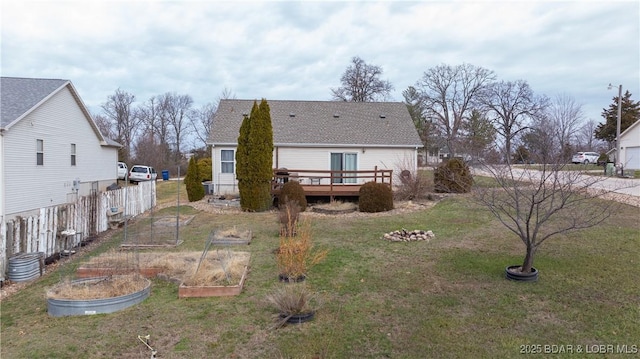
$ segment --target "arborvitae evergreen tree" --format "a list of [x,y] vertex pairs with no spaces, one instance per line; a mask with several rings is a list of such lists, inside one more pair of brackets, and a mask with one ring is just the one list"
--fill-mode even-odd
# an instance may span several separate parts
[[205,191],[202,182],[201,176],[195,156],[190,158],[189,164],[187,169],[187,173],[184,180],[186,188],[189,202],[193,202],[202,199],[205,195]]
[[264,98],[259,105],[255,101],[249,117],[245,117],[240,128],[236,158],[237,167],[236,173],[240,195],[240,203],[243,210],[248,211],[263,211],[268,210],[271,204],[270,185],[272,178],[273,134],[269,106]]
[[208,157],[197,159],[197,164],[199,171],[201,180],[204,181],[211,181],[212,179],[212,163],[211,156]]
[[255,159],[255,182],[257,189],[257,194],[256,203],[258,211],[264,211],[269,209],[272,203],[271,192],[271,182],[273,178],[273,132],[269,106],[266,100],[262,99],[258,109],[259,116],[253,128],[251,140],[251,145],[252,159]]

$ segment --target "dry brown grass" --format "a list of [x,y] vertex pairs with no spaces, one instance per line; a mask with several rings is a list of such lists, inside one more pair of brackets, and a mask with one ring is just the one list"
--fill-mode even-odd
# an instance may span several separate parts
[[183,281],[184,285],[191,286],[233,285],[239,284],[249,260],[249,253],[245,252],[229,252],[220,250],[217,254],[215,258],[208,257],[200,266],[192,266],[187,272]]
[[143,289],[148,285],[149,281],[142,276],[133,274],[133,275],[110,276],[97,280],[91,280],[76,282],[66,280],[47,291],[47,297],[56,299],[84,300],[116,297],[134,293]]
[[325,259],[328,252],[327,250],[316,250],[312,242],[312,237],[311,224],[309,219],[305,218],[301,222],[297,229],[297,235],[281,235],[280,237],[278,250],[276,254],[276,261],[281,274],[285,275],[291,278],[297,278],[306,275],[309,268]]
[[314,206],[314,210],[317,208],[323,210],[339,212],[348,211],[353,211],[357,210],[357,204],[352,202],[348,202],[337,200],[333,200],[326,204],[322,204]]
[[152,252],[138,253],[110,251],[100,256],[91,258],[84,266],[88,267],[105,269],[106,274],[109,268],[115,269],[132,267],[147,268],[157,268],[167,277],[182,281],[189,285],[218,285],[237,284],[240,280],[245,267],[249,264],[250,252],[242,252],[217,250],[208,252],[196,273],[202,252]]
[[280,235],[283,236],[289,236],[287,237],[295,236],[297,228],[300,215],[301,209],[297,202],[289,200],[282,204],[279,208],[278,214],[278,218],[280,223]]
[[249,230],[239,230],[235,225],[234,227],[218,231],[215,232],[215,237],[218,238],[245,238],[250,239],[251,235],[251,231]]

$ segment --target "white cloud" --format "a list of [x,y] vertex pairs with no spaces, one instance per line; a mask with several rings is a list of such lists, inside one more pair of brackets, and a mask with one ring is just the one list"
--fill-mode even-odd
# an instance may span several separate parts
[[526,79],[535,91],[552,97],[559,93],[569,94],[584,104],[587,117],[600,120],[600,109],[608,106],[615,93],[606,90],[607,83],[622,84],[631,91],[637,100],[640,96],[640,23],[638,2],[579,2],[533,1],[511,2],[477,1],[381,1],[377,2],[337,1],[324,2],[278,1],[92,1],[44,2],[5,0],[1,2],[2,18],[2,76],[64,78],[72,80],[87,105],[96,110],[117,87],[130,92],[141,102],[154,95],[171,92],[191,95],[198,105],[214,100],[226,86],[240,98],[295,99],[325,100],[330,98],[330,88],[339,86],[339,78],[355,55],[384,69],[383,77],[395,85],[394,100],[402,101],[401,92],[417,81],[428,68],[444,63],[452,65],[467,63],[493,70],[501,80]]

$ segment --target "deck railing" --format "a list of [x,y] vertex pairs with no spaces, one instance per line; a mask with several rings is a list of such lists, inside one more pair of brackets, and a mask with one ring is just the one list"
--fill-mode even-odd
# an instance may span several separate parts
[[376,182],[388,184],[392,188],[393,170],[387,169],[380,169],[376,166],[373,170],[355,170],[351,171],[345,170],[313,170],[291,169],[280,168],[273,170],[273,182],[272,191],[278,192],[284,183],[290,180],[295,180],[305,187],[310,186],[321,186],[327,189],[329,193],[333,193],[335,187],[351,186],[358,187],[367,182]]

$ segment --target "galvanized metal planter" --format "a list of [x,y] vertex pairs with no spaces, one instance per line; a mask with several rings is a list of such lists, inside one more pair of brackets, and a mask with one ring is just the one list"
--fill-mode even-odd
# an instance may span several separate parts
[[42,276],[44,269],[44,252],[34,252],[32,253],[20,253],[9,258],[8,263],[8,279],[15,282],[22,282],[32,280]]
[[[150,295],[151,282],[146,278],[147,284],[142,290],[129,294],[117,297],[82,300],[48,298],[47,301],[48,314],[55,317],[87,315],[112,313],[132,306],[141,302]],[[104,277],[88,278],[75,280],[71,283],[78,284],[89,283],[104,280]]]

